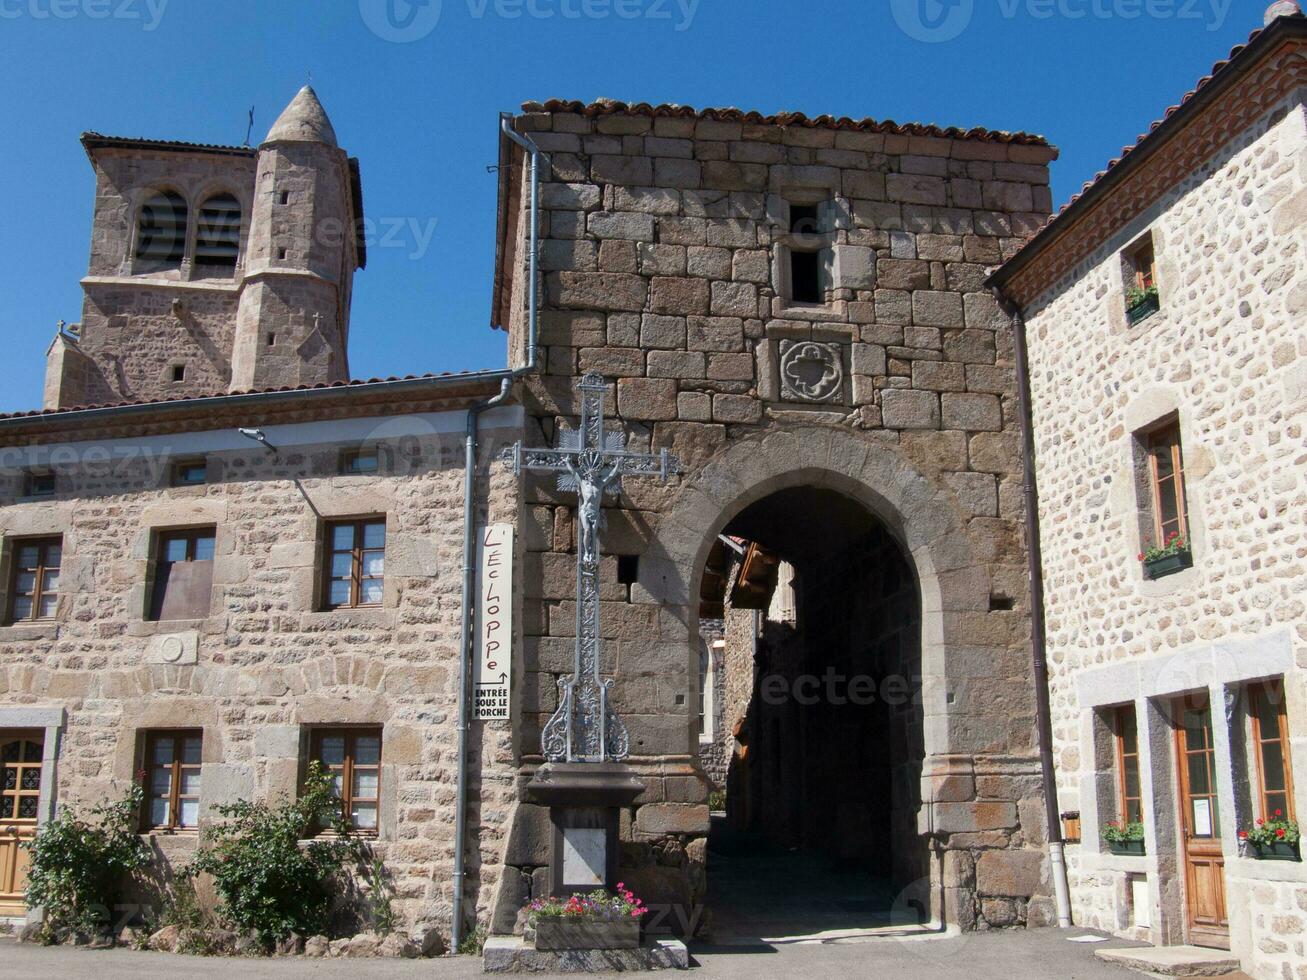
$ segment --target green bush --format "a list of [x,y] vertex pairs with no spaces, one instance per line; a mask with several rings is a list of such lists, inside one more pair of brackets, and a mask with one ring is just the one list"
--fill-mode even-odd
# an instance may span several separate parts
[[[361,859],[360,842],[350,834],[333,791],[332,777],[315,762],[311,766],[300,798],[274,806],[243,801],[217,807],[226,821],[211,828],[205,835],[204,846],[186,872],[191,875],[203,872],[211,875],[221,900],[220,915],[240,930],[252,930],[266,950],[293,932],[306,936],[326,933],[335,889],[333,881],[348,862]],[[321,828],[330,828],[337,835],[300,843]]]
[[65,809],[41,827],[32,841],[24,845],[31,853],[25,894],[27,905],[45,909],[45,937],[52,943],[71,933],[87,936],[97,934],[108,928],[119,891],[131,873],[151,863],[151,853],[135,830],[144,796],[143,787],[134,784],[120,800],[94,806],[88,811],[95,823],[82,818],[75,809]]

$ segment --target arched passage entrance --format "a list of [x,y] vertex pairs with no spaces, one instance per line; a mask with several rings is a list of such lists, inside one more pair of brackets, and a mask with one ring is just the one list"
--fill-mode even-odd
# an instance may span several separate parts
[[[1010,924],[1025,910],[1026,897],[1042,890],[1038,770],[1033,741],[1033,702],[1029,685],[1023,567],[1019,539],[1007,540],[1012,524],[977,518],[954,492],[948,477],[930,458],[912,462],[899,445],[836,426],[792,424],[727,444],[693,467],[659,514],[640,572],[640,592],[661,603],[666,625],[657,644],[695,690],[700,667],[700,603],[711,554],[725,531],[789,535],[773,542],[798,556],[807,537],[829,548],[843,547],[854,529],[879,532],[896,546],[912,577],[918,616],[911,715],[879,717],[880,732],[901,733],[897,762],[889,764],[891,801],[873,818],[891,826],[888,858],[877,845],[865,857],[891,869],[891,884],[900,885],[924,864],[927,869],[911,890],[896,893],[900,906],[926,910],[930,919],[966,929],[981,923]],[[855,801],[866,787],[845,780],[827,823],[830,835],[847,836],[847,821],[859,819]],[[699,758],[698,714],[691,709],[684,718],[686,747],[696,763]],[[837,718],[812,722],[811,731],[838,731],[843,721]],[[856,614],[866,619],[885,618],[872,602]],[[837,630],[847,603],[821,629]],[[846,748],[836,736],[822,751],[839,754]],[[906,786],[919,762],[920,779],[915,794]],[[806,520],[812,531],[780,531],[783,524],[801,528]],[[802,841],[803,818],[789,821]],[[787,886],[783,880],[768,886],[777,895]]]
[[920,598],[911,561],[883,522],[861,503],[829,487],[807,485],[782,488],[748,506],[725,525],[701,578],[700,629],[713,649],[711,716],[700,747],[724,805],[710,835],[708,903],[714,907],[719,935],[796,935],[928,920],[929,854],[917,827],[923,759]]

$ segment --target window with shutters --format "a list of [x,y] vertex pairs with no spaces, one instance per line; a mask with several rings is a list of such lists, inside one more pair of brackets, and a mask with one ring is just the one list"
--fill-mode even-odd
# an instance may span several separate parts
[[188,217],[188,208],[181,195],[173,191],[163,191],[151,196],[139,210],[137,225],[136,259],[152,267],[179,267],[185,255]]
[[1259,816],[1266,821],[1275,819],[1296,820],[1293,796],[1289,736],[1282,681],[1276,680],[1252,686],[1247,693],[1252,723],[1253,742],[1256,758],[1259,783]]
[[162,831],[190,830],[197,828],[200,805],[202,732],[196,730],[181,731],[153,731],[146,733],[144,766],[147,794],[143,824],[145,830]]
[[212,527],[161,532],[157,533],[154,569],[154,576],[149,619],[158,621],[202,619],[210,615],[213,564],[217,531]]
[[329,522],[326,527],[324,607],[328,609],[380,606],[383,598],[386,525],[384,518],[376,517]]
[[62,539],[58,537],[40,539],[19,539],[12,543],[12,565],[7,622],[11,624],[53,619],[56,614],[62,552]]
[[1118,795],[1118,819],[1125,824],[1142,822],[1142,798],[1139,749],[1136,712],[1133,705],[1116,708],[1112,716]]
[[222,193],[207,198],[199,208],[196,233],[195,262],[198,271],[203,274],[231,277],[236,267],[240,246],[242,212],[239,201],[232,194]]
[[1179,422],[1175,421],[1149,433],[1146,437],[1150,483],[1152,492],[1152,519],[1154,536],[1151,541],[1158,547],[1165,547],[1177,539],[1189,542],[1187,503]]
[[332,777],[336,796],[341,801],[342,816],[352,829],[363,834],[375,834],[379,826],[379,809],[382,732],[380,728],[325,728],[312,731],[311,755]]

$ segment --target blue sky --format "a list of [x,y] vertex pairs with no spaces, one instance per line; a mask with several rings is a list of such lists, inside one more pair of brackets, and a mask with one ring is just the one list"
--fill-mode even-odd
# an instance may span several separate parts
[[502,366],[503,335],[488,329],[494,232],[497,113],[532,98],[610,98],[978,126],[1044,133],[1063,150],[1054,168],[1054,199],[1060,204],[1260,24],[1267,0],[471,0],[316,0],[0,0],[1,185],[10,191],[0,235],[0,332],[7,354],[0,366],[0,412],[40,406],[45,351],[58,319],[79,321],[88,248],[94,177],[77,139],[80,132],[238,144],[244,141],[248,107],[255,105],[254,143],[310,74],[344,146],[361,160],[366,210],[377,226],[367,269],[356,278],[350,365],[355,377]]

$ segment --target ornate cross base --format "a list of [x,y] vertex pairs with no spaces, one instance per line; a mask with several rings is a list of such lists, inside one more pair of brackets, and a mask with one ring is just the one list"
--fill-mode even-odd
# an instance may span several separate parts
[[527,800],[549,806],[553,830],[550,865],[550,891],[553,896],[563,896],[605,888],[612,892],[618,879],[619,841],[618,837],[620,808],[631,804],[644,790],[644,785],[629,766],[619,763],[592,763],[547,763],[539,768],[527,786]]

